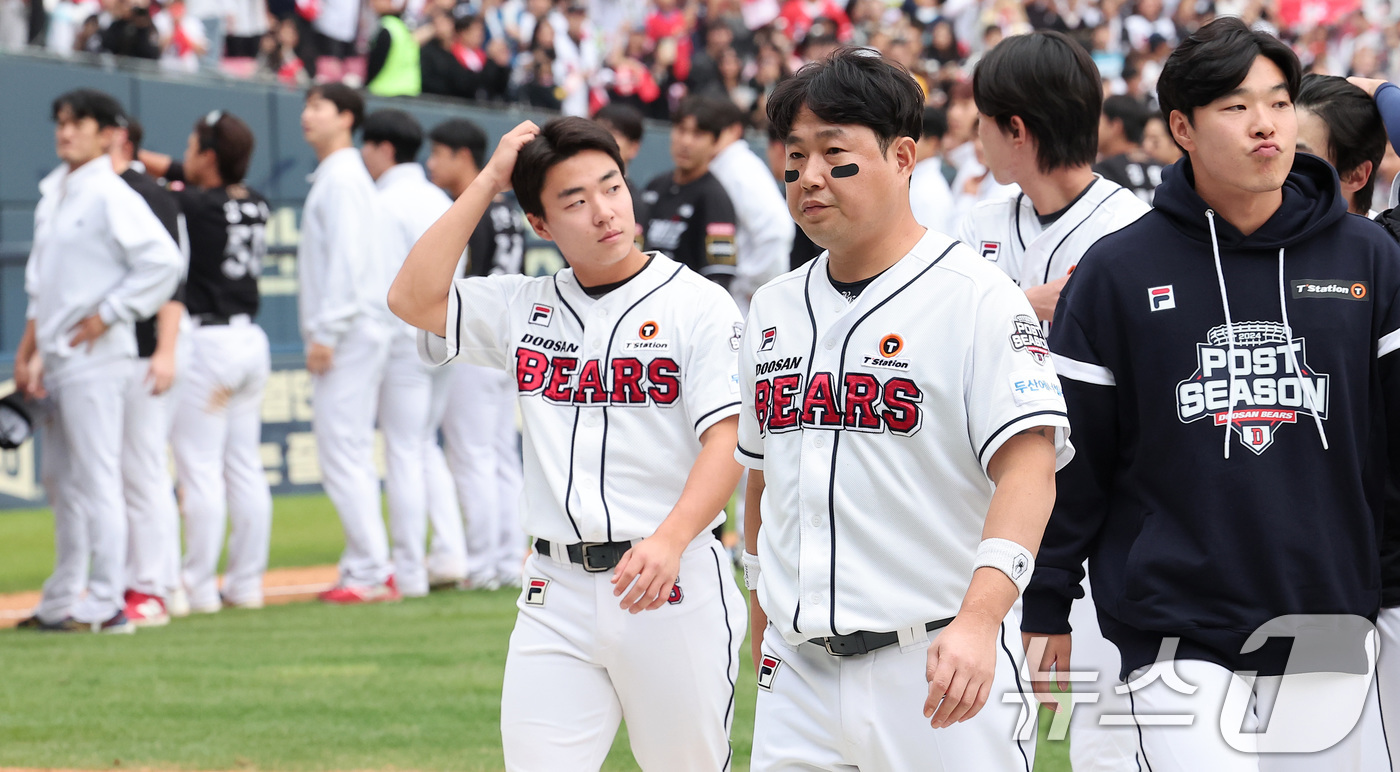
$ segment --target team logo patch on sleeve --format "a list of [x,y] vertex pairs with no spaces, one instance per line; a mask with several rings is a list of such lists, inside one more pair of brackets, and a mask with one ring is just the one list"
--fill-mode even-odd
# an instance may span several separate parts
[[1027,315],[1017,315],[1013,321],[1013,332],[1009,338],[1014,351],[1026,351],[1039,363],[1043,363],[1050,354],[1042,326],[1040,322]]
[[1152,312],[1174,309],[1175,305],[1174,294],[1172,285],[1164,285],[1166,286],[1152,287],[1148,289],[1150,307]]
[[529,324],[546,327],[551,324],[553,310],[552,306],[541,304],[534,304],[528,320]]
[[739,350],[744,328],[744,323],[734,323],[732,326],[733,333],[729,341],[731,349],[735,351]]
[[783,664],[781,659],[771,655],[764,654],[761,658],[757,681],[758,688],[772,692],[772,685],[777,672]]
[[998,261],[1001,246],[999,242],[987,241],[983,241],[980,245],[980,252],[982,257],[992,262]]
[[542,606],[545,604],[546,592],[551,580],[533,577],[527,581],[524,601],[527,605]]
[[758,351],[762,352],[772,350],[776,339],[776,327],[771,327],[763,330],[761,336],[762,340]]

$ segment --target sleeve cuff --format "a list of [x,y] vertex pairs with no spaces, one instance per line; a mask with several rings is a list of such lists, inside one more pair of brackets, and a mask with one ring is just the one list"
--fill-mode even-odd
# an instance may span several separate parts
[[97,314],[106,326],[111,327],[118,321],[124,319],[117,305],[109,298],[102,301],[97,310]]
[[698,439],[706,430],[715,424],[731,416],[738,415],[740,404],[737,400],[717,407],[703,414],[695,423],[695,431]]
[[1023,593],[1021,632],[1054,635],[1071,633],[1072,629],[1069,623],[1069,616],[1073,600],[1050,590],[1038,587],[1033,579],[1031,585]]
[[752,470],[763,471],[764,465],[764,456],[760,453],[755,453],[745,449],[741,443],[736,446],[735,457],[736,461],[747,468]]
[[1043,410],[1025,414],[1009,421],[986,440],[978,455],[979,463],[986,473],[991,460],[1004,443],[1011,437],[1022,431],[1039,426],[1055,427],[1056,471],[1064,467],[1073,458],[1073,449],[1068,440],[1069,423],[1066,412],[1059,410]]
[[421,360],[426,364],[434,367],[444,365],[452,360],[448,348],[446,339],[433,333],[423,330],[417,330],[418,353]]

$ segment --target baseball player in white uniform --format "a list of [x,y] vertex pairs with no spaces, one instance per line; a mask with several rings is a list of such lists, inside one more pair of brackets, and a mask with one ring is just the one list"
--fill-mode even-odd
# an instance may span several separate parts
[[144,200],[117,175],[106,152],[123,119],[120,104],[104,93],[82,88],[58,97],[53,104],[57,153],[65,163],[41,182],[42,199],[35,211],[35,245],[26,266],[27,325],[16,356],[15,381],[20,390],[34,396],[50,394],[52,407],[44,418],[42,474],[55,516],[55,566],[34,616],[21,623],[22,629],[129,632],[134,629],[123,613],[127,532],[121,461],[124,403],[129,382],[137,376],[133,321],[151,316],[175,291],[183,261],[177,247]]
[[[536,540],[527,567],[503,683],[502,730],[507,770],[597,770],[609,751],[620,719],[626,718],[633,754],[644,769],[719,771],[730,766],[729,730],[744,611],[723,550],[711,534],[740,471],[732,459],[737,421],[736,308],[724,290],[667,257],[635,248],[632,208],[616,143],[603,127],[581,118],[561,118],[540,129],[527,121],[506,134],[483,173],[414,247],[390,292],[390,308],[418,328],[425,359],[438,363],[458,359],[514,372],[524,421],[525,527]],[[496,276],[454,279],[458,255],[494,196],[509,185],[513,188],[538,234],[557,243],[571,266],[551,277]]]
[[303,212],[298,258],[300,284],[299,307],[303,337],[307,347],[307,368],[313,379],[313,423],[324,486],[341,519],[347,543],[340,564],[340,585],[320,596],[324,602],[355,603],[397,599],[380,503],[378,477],[373,458],[376,404],[388,357],[392,331],[383,298],[389,272],[378,244],[379,216],[375,185],[351,139],[362,120],[364,104],[361,94],[337,82],[310,88],[302,115],[303,133],[320,160]]
[[[1103,96],[1097,67],[1078,44],[1059,33],[1039,32],[1006,39],[983,58],[974,74],[973,89],[979,111],[978,130],[986,163],[998,183],[1019,185],[1021,192],[1014,197],[979,203],[960,225],[959,238],[1011,277],[1023,289],[1046,329],[1068,277],[1086,250],[1101,238],[1137,220],[1151,208],[1131,191],[1093,173],[1091,166],[1097,151],[1096,135]],[[1097,681],[1075,681],[1076,692],[1097,691],[1098,701],[1079,703],[1072,714],[1070,753],[1075,772],[1124,772],[1139,768],[1136,726],[1100,726],[1100,716],[1130,714],[1128,698],[1114,692],[1120,667],[1118,651],[1101,634],[1086,578],[1084,597],[1074,601],[1071,622],[1075,632],[1077,670],[1097,674]],[[1058,99],[1035,99],[1032,94],[1058,94]]]
[[[410,598],[428,594],[429,576],[426,558],[428,511],[438,510],[434,522],[435,538],[465,546],[462,518],[453,481],[437,441],[437,433],[447,406],[453,368],[432,368],[418,358],[415,329],[394,319],[388,366],[380,392],[378,418],[386,449],[386,490],[389,506],[394,574],[399,592]],[[410,114],[397,110],[381,110],[366,117],[361,154],[377,188],[377,204],[382,214],[380,233],[383,264],[390,269],[390,282],[418,237],[449,208],[452,202],[443,191],[428,181],[422,167],[413,160],[422,144],[422,128]]]
[[786,141],[788,206],[799,226],[829,251],[760,289],[754,298],[739,355],[743,402],[737,456],[749,469],[746,583],[756,592],[753,619],[759,690],[751,770],[1030,770],[1034,754],[1034,717],[1018,674],[1015,602],[1033,570],[1034,556],[1054,499],[1053,472],[1072,456],[1063,400],[1043,335],[1022,292],[969,248],[916,223],[907,194],[923,110],[922,92],[907,71],[876,55],[846,49],[780,85],[768,102],[769,119]]

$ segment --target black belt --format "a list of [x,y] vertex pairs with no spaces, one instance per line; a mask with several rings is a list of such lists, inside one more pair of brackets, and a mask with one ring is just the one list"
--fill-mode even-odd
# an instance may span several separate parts
[[[858,631],[849,634],[820,638],[809,639],[808,642],[822,647],[831,655],[841,657],[861,655],[898,643],[899,636],[898,632],[880,632]],[[946,626],[952,622],[953,617],[926,623],[925,630],[931,632]]]
[[199,322],[201,326],[228,326],[232,317],[209,313],[202,313],[196,314],[193,318]]
[[[584,570],[591,573],[603,572],[615,568],[625,554],[634,544],[629,541],[621,542],[577,543],[566,545],[569,562],[583,566]],[[546,557],[551,556],[550,542],[543,539],[537,539],[534,546],[539,554]]]

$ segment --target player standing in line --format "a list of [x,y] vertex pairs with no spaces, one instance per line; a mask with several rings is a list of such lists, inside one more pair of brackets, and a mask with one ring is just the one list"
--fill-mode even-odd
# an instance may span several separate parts
[[[617,102],[610,102],[599,109],[593,116],[593,120],[601,124],[611,133],[618,144],[621,156],[625,164],[631,165],[640,151],[644,135],[645,124],[643,115],[639,110],[631,105]],[[628,178],[629,191],[634,189],[632,181]]]
[[[256,142],[249,126],[234,115],[215,110],[195,122],[180,164],[166,156],[143,152],[141,158],[152,172],[182,185],[173,192],[187,223],[191,258],[184,298],[191,320],[189,365],[184,369],[171,441],[182,492],[186,551],[181,575],[189,612],[216,613],[223,607],[260,608],[264,600],[262,582],[269,555],[272,501],[260,454],[262,397],[271,369],[269,344],[265,332],[253,321],[260,304],[258,281],[266,255],[265,226],[271,210],[262,195],[243,184]],[[222,593],[218,585],[217,567],[228,530],[228,555]]]
[[[644,770],[727,770],[732,757],[728,742],[744,610],[723,549],[711,535],[740,472],[732,457],[735,444],[737,309],[723,290],[663,255],[641,253],[633,240],[632,208],[616,143],[603,127],[581,118],[561,118],[540,129],[526,121],[505,135],[482,174],[413,248],[390,292],[390,307],[421,330],[420,348],[433,363],[459,359],[515,372],[524,422],[526,466],[525,527],[538,540],[529,559],[502,687],[502,732],[507,770],[597,770],[609,751],[620,719],[626,718],[633,753]],[[510,275],[456,278],[457,259],[491,200],[512,186],[538,235],[557,242],[570,267],[548,278]]]
[[[1017,197],[980,203],[960,226],[960,238],[1019,283],[1041,320],[1050,320],[1064,284],[1086,250],[1103,236],[1135,221],[1151,208],[1127,189],[1095,174],[1091,167],[1098,147],[1096,131],[1100,124],[1102,88],[1097,67],[1080,45],[1058,31],[1008,37],[983,57],[973,75],[974,98],[979,110],[977,127],[987,166],[999,183],[1020,185]],[[1113,692],[1119,665],[1117,651],[1099,634],[1093,603],[1088,592],[1075,603],[1072,621],[1078,637],[1081,670],[1099,672],[1096,683],[1076,682],[1077,691],[1097,690],[1098,702],[1079,706],[1073,716],[1070,755],[1076,772],[1090,772],[1135,769],[1136,735],[1134,727],[1100,727],[1099,715],[1127,711],[1127,698]]]
[[[435,528],[434,538],[451,539],[464,549],[462,519],[453,482],[437,442],[437,432],[446,409],[453,373],[451,369],[430,367],[418,359],[415,328],[392,319],[394,330],[386,373],[379,393],[379,424],[386,445],[386,492],[388,498],[394,572],[398,589],[406,597],[426,596],[431,585],[425,554],[429,510],[438,509],[432,521],[448,529],[446,534]],[[423,141],[422,129],[415,118],[401,110],[380,110],[368,115],[363,126],[361,156],[377,188],[376,204],[380,212],[381,260],[389,270],[389,282],[418,238],[451,206],[451,199],[427,179],[423,169],[415,160]]]
[[[444,441],[466,524],[465,587],[489,590],[520,584],[521,563],[526,547],[518,516],[523,471],[516,420],[516,388],[511,375],[498,369],[463,362],[451,368],[453,383],[442,425]],[[503,192],[492,199],[468,240],[467,264],[461,276],[517,275],[522,272],[524,234],[512,196]],[[431,179],[455,200],[461,197],[478,176],[486,161],[486,133],[467,119],[453,119],[438,125],[430,134],[432,148],[427,166]],[[456,564],[445,556],[445,541],[435,536],[429,558],[430,574],[452,576],[444,566]]]
[[383,298],[389,270],[377,246],[380,226],[375,186],[352,140],[364,117],[364,99],[358,92],[337,82],[310,88],[301,119],[304,136],[320,162],[304,206],[298,258],[301,329],[307,349],[306,365],[313,382],[313,423],[324,486],[341,519],[346,538],[338,586],[319,596],[326,603],[353,603],[397,600],[380,502],[378,477],[373,458],[376,405],[389,353],[391,330]]
[[57,154],[64,163],[41,182],[42,197],[35,214],[35,239],[24,277],[29,302],[25,332],[16,353],[15,380],[18,390],[34,397],[51,396],[51,408],[43,420],[43,480],[55,517],[55,568],[34,615],[20,623],[20,628],[59,631],[132,632],[134,627],[123,613],[127,527],[121,473],[124,403],[129,379],[137,377],[133,321],[152,316],[177,288],[182,260],[177,246],[141,197],[116,175],[106,152],[123,122],[121,106],[108,94],[81,88],[57,97],[52,106]]
[[907,197],[923,110],[922,90],[905,69],[861,49],[844,49],[780,84],[768,101],[768,119],[787,141],[787,204],[798,224],[829,251],[756,292],[739,353],[743,401],[737,457],[749,468],[746,584],[758,593],[751,607],[759,691],[754,731],[753,770],[1026,770],[1034,757],[1033,712],[1001,698],[1029,691],[1016,672],[1013,605],[1034,567],[1034,554],[1054,499],[1054,471],[1073,455],[1056,375],[1025,294],[971,249],[916,223]]
[[[168,466],[168,446],[175,404],[171,390],[177,374],[177,347],[181,346],[180,329],[185,313],[182,288],[177,288],[174,297],[163,304],[154,319],[139,320],[134,326],[138,361],[137,377],[131,380],[125,408],[122,465],[128,527],[127,587],[124,597],[126,616],[137,626],[160,626],[169,623],[167,604],[171,590],[179,585],[180,515]],[[135,162],[144,136],[140,123],[127,115],[127,126],[115,135],[110,154],[115,172],[144,198],[170,236],[183,246],[181,214],[175,199]]]
[[[1158,83],[1162,107],[1187,159],[1166,169],[1151,212],[1087,250],[1056,311],[1050,342],[1076,432],[1079,457],[1058,476],[1060,494],[1022,610],[1028,650],[1048,634],[1035,688],[1046,694],[1045,672],[1073,672],[1069,615],[1088,557],[1101,630],[1119,651],[1134,717],[1194,716],[1189,726],[1139,721],[1138,737],[1143,766],[1158,772],[1390,768],[1363,760],[1365,743],[1378,736],[1380,719],[1371,689],[1374,642],[1369,628],[1349,630],[1345,615],[1374,619],[1380,603],[1379,535],[1386,470],[1384,436],[1396,431],[1397,345],[1400,339],[1400,248],[1374,225],[1347,215],[1335,173],[1316,157],[1294,153],[1300,64],[1286,44],[1231,17],[1204,25],[1169,56]],[[1294,614],[1329,615],[1305,632],[1287,624]],[[1258,730],[1267,709],[1268,732]]]
[[636,207],[636,221],[642,224],[643,250],[661,252],[727,288],[737,276],[736,219],[733,204],[721,184],[709,170],[721,134],[725,128],[725,120],[707,97],[691,96],[683,100],[674,115],[670,135],[670,152],[675,168],[654,178],[645,188]]
[[948,131],[947,111],[938,107],[925,107],[923,119],[923,132],[917,144],[917,162],[911,178],[910,198],[916,220],[924,227],[945,234],[952,234],[957,223],[954,217],[955,205],[942,158],[943,140]]
[[1101,160],[1093,166],[1094,171],[1106,179],[1132,191],[1139,198],[1150,206],[1155,189],[1161,180],[1162,165],[1143,149],[1144,132],[1149,117],[1146,107],[1136,98],[1120,94],[1104,98],[1098,133],[1098,147]]
[[1309,74],[1302,78],[1297,99],[1298,133],[1297,150],[1323,158],[1337,170],[1341,184],[1341,192],[1350,212],[1374,219],[1377,213],[1372,207],[1377,171],[1384,155],[1387,138],[1385,127],[1375,101],[1361,88],[1340,77]]

